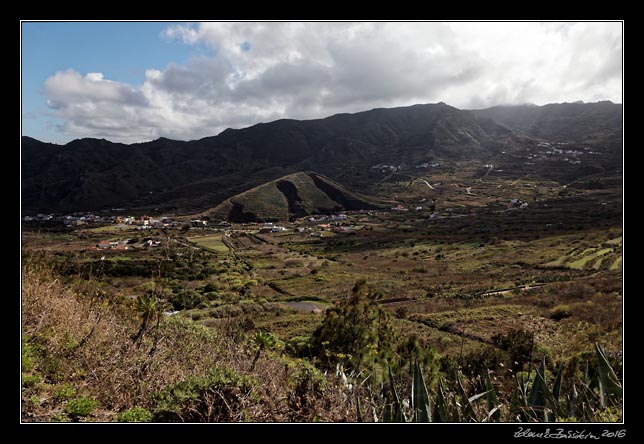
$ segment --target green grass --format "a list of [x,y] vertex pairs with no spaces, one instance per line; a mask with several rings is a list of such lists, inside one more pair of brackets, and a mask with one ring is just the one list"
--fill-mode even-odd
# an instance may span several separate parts
[[[110,253],[106,254],[105,255],[105,260],[107,261],[114,262],[131,261],[136,258],[134,258],[131,256],[123,255],[115,256],[107,255]],[[92,261],[97,259],[96,258],[89,258],[88,261]]]
[[119,229],[118,224],[111,224],[113,225],[109,225],[97,227],[92,228],[82,229],[82,232],[89,233],[106,233],[124,230],[127,228],[120,228]]
[[587,249],[582,255],[583,257],[575,261],[568,264],[569,267],[575,269],[582,269],[591,261],[599,257],[603,256],[612,252],[614,250],[611,248],[608,248],[597,251],[590,254],[584,255],[587,251],[594,249]]
[[[615,248],[615,246],[620,246],[622,241],[622,236],[606,241],[603,240],[604,236],[600,232],[595,232],[592,238],[588,238],[578,246],[571,248],[568,247],[567,251],[559,251],[555,245],[551,246],[550,251],[544,251],[542,257],[550,259],[554,257],[556,258],[545,263],[545,267],[564,267],[574,270],[584,270],[588,269],[601,270],[613,270],[619,268],[616,262],[618,257],[621,256],[620,251]],[[560,238],[562,244],[570,243],[574,238]],[[590,245],[595,244],[595,246],[588,246],[589,242]],[[580,242],[575,240],[574,243]]]
[[257,187],[231,198],[231,201],[240,204],[244,206],[244,211],[251,211],[260,218],[269,219],[288,220],[288,201],[277,187],[274,181]]
[[547,263],[546,266],[555,267],[563,266],[565,263],[565,257],[562,256],[555,260]]
[[220,233],[216,235],[195,237],[188,238],[189,241],[194,243],[202,247],[218,252],[224,252],[224,253],[229,251],[225,244],[222,242]]
[[589,261],[593,259],[593,257],[591,256],[586,256],[573,262],[568,263],[567,265],[569,268],[576,269],[580,270],[584,268],[584,267]]

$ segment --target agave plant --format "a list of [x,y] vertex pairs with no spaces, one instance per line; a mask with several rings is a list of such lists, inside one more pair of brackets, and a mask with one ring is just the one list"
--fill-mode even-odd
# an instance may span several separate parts
[[438,386],[435,396],[435,401],[433,401],[424,379],[421,367],[417,361],[413,366],[412,379],[412,385],[410,397],[411,405],[411,413],[407,414],[405,407],[405,401],[401,402],[400,397],[394,383],[394,376],[389,368],[388,384],[383,383],[382,392],[384,401],[383,416],[383,422],[447,422],[480,421],[486,420],[490,415],[486,412],[481,415],[481,409],[475,407],[475,402],[488,394],[490,390],[468,397],[460,377],[457,377],[457,395],[446,390],[443,379],[439,379]]
[[428,392],[420,365],[416,361],[413,373],[412,388],[412,396],[413,422],[432,422],[431,413],[431,399]]
[[600,393],[600,399],[601,407],[604,408],[614,405],[621,402],[623,394],[622,387],[613,369],[610,365],[603,350],[599,344],[595,342],[596,353],[598,360],[598,382]]
[[[456,375],[455,386],[452,391],[446,387],[443,378],[439,378],[438,385],[432,397],[425,383],[421,366],[416,362],[412,371],[411,414],[405,407],[405,401],[401,401],[390,367],[388,374],[388,381],[382,382],[381,395],[384,402],[382,418],[382,422],[485,422],[502,420],[502,411],[506,412],[506,419],[524,422],[540,422],[573,421],[597,422],[602,419],[601,412],[612,407],[619,407],[623,393],[622,387],[600,344],[595,344],[598,365],[596,375],[591,379],[587,362],[583,379],[572,385],[570,391],[564,397],[562,393],[563,371],[563,363],[559,366],[553,382],[549,384],[546,374],[546,361],[544,356],[531,381],[521,375],[514,380],[515,386],[509,405],[500,402],[493,385],[489,370],[486,373],[484,380],[485,391],[468,397],[461,375]],[[477,401],[484,398],[487,400],[486,407],[481,406]],[[598,396],[593,389],[596,385],[600,391]]]
[[[548,385],[545,374],[545,357],[542,361],[540,366],[536,371],[534,379],[531,385],[522,378],[515,380],[515,388],[510,407],[510,412],[514,417],[523,421],[537,421],[554,422],[558,420],[581,420],[595,423],[597,410],[616,406],[622,401],[622,387],[613,369],[609,363],[600,345],[596,342],[595,347],[598,366],[595,378],[589,377],[588,362],[586,362],[583,378],[580,382],[578,392],[577,385],[573,384],[567,397],[565,406],[561,400],[562,374],[563,364],[559,368],[551,389]],[[599,389],[599,397],[592,389],[595,384]]]

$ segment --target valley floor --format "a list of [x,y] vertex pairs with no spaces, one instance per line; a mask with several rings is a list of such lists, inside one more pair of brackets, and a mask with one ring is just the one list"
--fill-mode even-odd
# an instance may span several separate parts
[[[600,343],[620,377],[623,334],[622,245],[622,191],[619,177],[602,179],[607,186],[585,187],[583,180],[569,186],[529,178],[475,177],[464,170],[456,180],[449,174],[432,176],[427,184],[401,177],[384,182],[374,190],[398,203],[390,210],[349,212],[334,218],[308,217],[280,224],[285,230],[262,230],[263,224],[234,224],[221,228],[154,229],[143,232],[120,226],[56,231],[23,230],[23,264],[42,257],[66,287],[81,295],[95,292],[119,307],[135,307],[140,299],[151,292],[161,297],[166,318],[188,319],[217,332],[235,327],[248,338],[261,332],[288,346],[311,340],[332,309],[350,298],[357,283],[364,279],[376,306],[388,313],[393,330],[401,343],[409,339],[442,359],[442,371],[458,368],[465,376],[475,378],[483,360],[482,351],[496,349],[506,352],[500,339],[522,331],[531,337],[530,357],[523,368],[493,368],[499,379],[509,378],[512,371],[526,371],[545,357],[553,375],[559,364],[565,364],[571,380]],[[91,250],[102,240],[117,242],[132,248]],[[23,330],[23,342],[34,345],[34,333]],[[300,350],[293,358],[317,361]],[[41,415],[38,402],[24,411]],[[427,198],[436,204],[434,211],[428,210]]]

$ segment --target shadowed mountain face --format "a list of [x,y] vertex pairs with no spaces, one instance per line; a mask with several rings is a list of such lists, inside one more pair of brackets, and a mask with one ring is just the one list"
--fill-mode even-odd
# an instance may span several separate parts
[[[596,142],[621,136],[621,105],[579,104],[548,105],[543,107],[515,107],[511,110],[500,107],[476,111],[464,111],[440,103],[389,109],[379,109],[353,114],[341,114],[322,119],[304,121],[281,120],[237,130],[229,129],[216,136],[188,142],[162,138],[151,142],[127,145],[96,139],[79,139],[62,146],[44,143],[28,137],[22,137],[22,207],[24,212],[97,210],[118,207],[133,209],[185,212],[202,211],[238,194],[297,171],[312,170],[355,188],[367,186],[374,181],[366,172],[372,165],[382,163],[394,165],[413,164],[435,160],[488,159],[496,153],[520,148],[531,141],[531,137],[543,138],[566,133],[576,137],[588,137],[588,128],[598,128],[593,134]],[[297,215],[300,196],[283,184],[283,196],[292,196],[290,212]]]
[[557,142],[561,141],[590,142],[600,139],[621,138],[622,132],[622,105],[607,101],[587,104],[580,102],[573,103],[551,104],[540,106],[529,105],[519,106],[498,106],[486,109],[471,111],[478,118],[484,118],[492,120],[517,132],[525,133],[530,136]]

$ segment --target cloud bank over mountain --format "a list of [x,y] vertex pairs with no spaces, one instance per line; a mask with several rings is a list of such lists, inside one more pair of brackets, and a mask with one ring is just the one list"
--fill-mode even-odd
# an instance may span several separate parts
[[71,137],[95,137],[129,143],[164,137],[187,140],[214,135],[229,127],[238,128],[282,118],[309,119],[379,107],[388,107],[444,101],[461,109],[475,109],[501,104],[508,104],[611,100],[622,102],[622,24],[618,22],[540,23],[352,22],[208,22],[170,25],[158,36],[169,44],[202,45],[210,50],[181,63],[170,62],[162,69],[146,69],[144,82],[136,85],[107,78],[100,72],[78,72],[74,67],[53,73],[44,82],[44,92],[48,106],[58,119],[57,130]]

